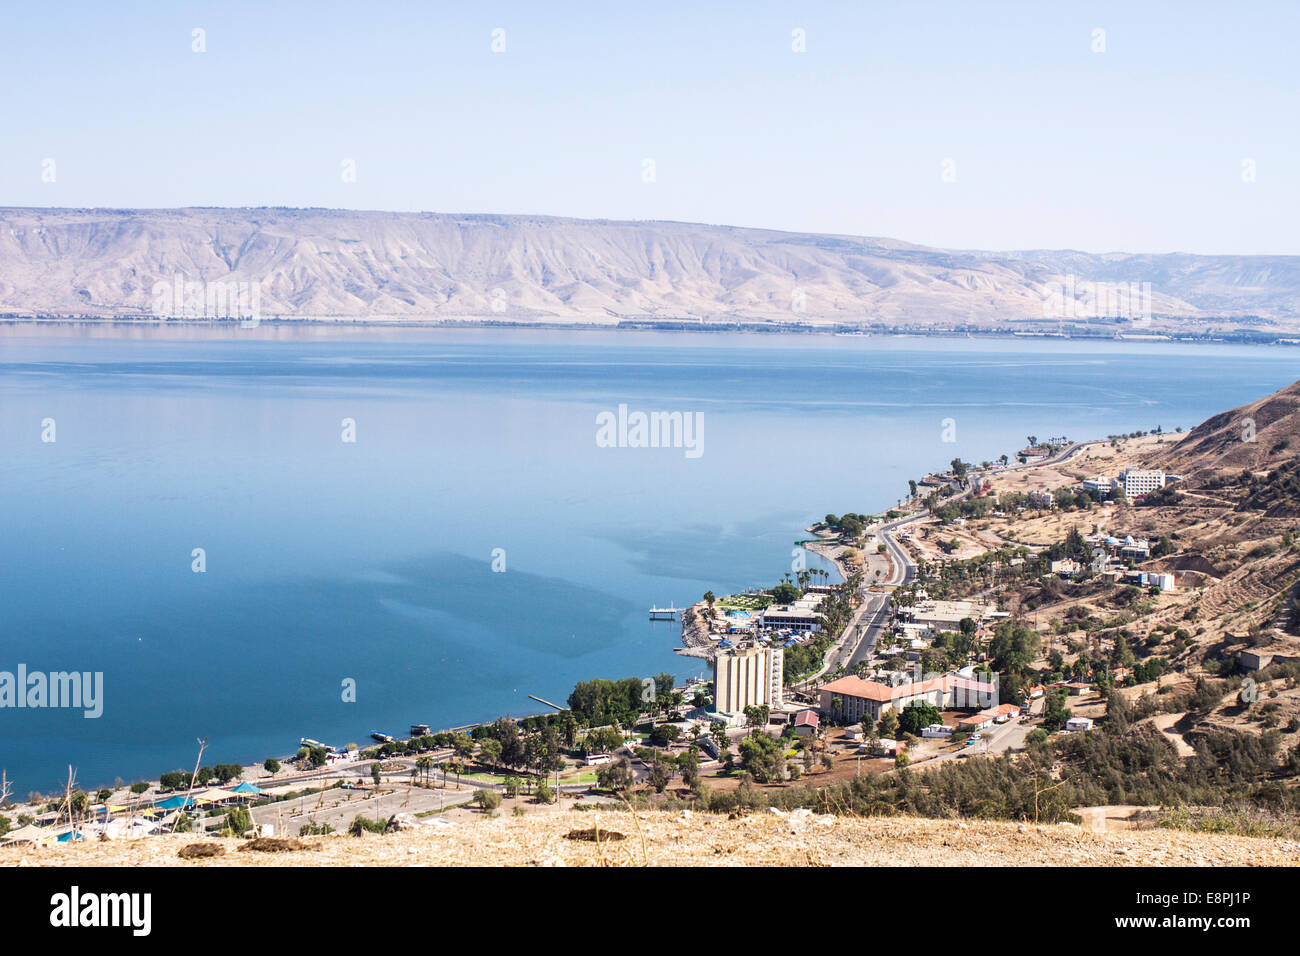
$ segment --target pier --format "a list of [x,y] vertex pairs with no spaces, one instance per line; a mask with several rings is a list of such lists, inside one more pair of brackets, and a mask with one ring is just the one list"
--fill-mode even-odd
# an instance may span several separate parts
[[667,608],[651,607],[649,610],[649,620],[674,620],[678,609],[671,605]]

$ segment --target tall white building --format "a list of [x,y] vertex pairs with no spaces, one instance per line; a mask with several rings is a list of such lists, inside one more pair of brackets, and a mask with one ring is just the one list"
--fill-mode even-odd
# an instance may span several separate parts
[[783,706],[783,649],[759,645],[749,645],[718,653],[714,660],[713,670],[715,694],[715,711],[724,714],[741,714],[746,707],[766,705],[774,709]]
[[1127,498],[1132,499],[1164,487],[1166,479],[1165,473],[1160,470],[1146,470],[1129,468],[1123,471],[1119,477],[1119,481],[1122,485]]

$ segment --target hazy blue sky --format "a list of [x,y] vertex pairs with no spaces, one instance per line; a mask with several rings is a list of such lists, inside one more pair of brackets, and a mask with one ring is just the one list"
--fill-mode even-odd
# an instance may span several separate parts
[[[7,4],[0,14],[0,76],[5,92],[0,138],[0,204],[83,206],[278,205],[668,219],[885,236],[951,247],[1300,253],[1299,3],[891,1],[832,3],[126,3]],[[206,31],[206,53],[192,52],[194,27]],[[806,31],[806,53],[791,50],[795,29]],[[343,160],[355,160],[356,182],[343,182]],[[1095,28],[1105,29],[1105,52],[1093,52]],[[504,30],[505,52],[491,50],[496,28]],[[1245,160],[1254,160],[1255,182],[1242,181]],[[643,181],[644,160],[654,160],[655,182]],[[944,161],[952,159],[956,181],[943,182]],[[51,158],[55,182],[41,179]]]

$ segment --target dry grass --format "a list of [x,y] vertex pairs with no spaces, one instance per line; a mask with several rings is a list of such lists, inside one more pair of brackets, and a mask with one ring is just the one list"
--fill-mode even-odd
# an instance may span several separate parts
[[[654,812],[601,811],[596,819],[566,810],[519,817],[482,818],[452,827],[425,827],[384,836],[315,838],[279,853],[230,853],[182,864],[177,855],[186,838],[179,836],[124,842],[0,849],[0,865],[187,865],[192,866],[481,865],[626,866],[711,865],[762,866],[867,865],[913,866],[1032,865],[1288,866],[1300,864],[1300,842],[1166,829],[1091,832],[1073,825],[1020,825],[1004,822],[931,820],[903,817],[862,819],[757,813],[729,818],[719,815]],[[601,841],[565,839],[579,821],[600,825]],[[613,831],[635,835],[621,842],[610,839]],[[238,847],[241,841],[221,840],[220,845]]]

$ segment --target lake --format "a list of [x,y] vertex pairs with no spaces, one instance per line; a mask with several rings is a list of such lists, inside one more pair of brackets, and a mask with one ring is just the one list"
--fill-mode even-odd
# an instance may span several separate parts
[[[647,608],[780,580],[805,525],[828,512],[884,510],[906,494],[907,481],[959,457],[974,462],[1016,452],[1030,435],[1090,438],[1135,430],[1185,428],[1296,380],[1298,353],[1279,348],[1042,340],[558,331],[288,328],[264,325],[256,329],[0,327],[0,670],[103,672],[103,716],[90,720],[74,709],[0,709],[0,758],[18,795],[61,788],[70,763],[84,787],[193,767],[197,737],[209,738],[203,762],[248,762],[293,752],[300,737],[364,745],[371,729],[403,735],[412,721],[443,727],[545,710],[529,694],[562,703],[577,679],[700,673],[700,661],[678,657],[679,625],[647,621]],[[699,424],[691,450],[663,422],[666,447],[638,447],[635,413],[680,413],[671,423]],[[624,427],[598,443],[598,416],[622,407]]]

